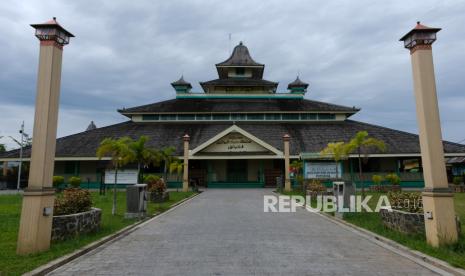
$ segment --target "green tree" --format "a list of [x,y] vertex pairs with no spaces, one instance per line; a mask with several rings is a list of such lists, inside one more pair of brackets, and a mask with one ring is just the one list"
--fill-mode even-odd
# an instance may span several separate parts
[[303,184],[304,184],[304,179],[302,175],[303,163],[301,160],[295,160],[290,163],[290,168],[295,174],[295,179],[300,186],[303,192],[304,191],[305,193],[305,188]]
[[164,173],[165,177],[164,177],[166,180],[166,175],[168,171],[169,167],[169,166],[172,162],[176,160],[176,158],[174,155],[175,151],[175,147],[169,146],[171,147],[168,147],[162,148],[160,152],[159,151],[160,157],[160,158],[164,163]]
[[118,139],[106,138],[101,142],[96,154],[99,160],[103,157],[107,156],[111,157],[111,163],[115,171],[114,185],[113,190],[114,190],[113,199],[112,214],[115,215],[116,213],[116,190],[118,169],[123,166],[135,159],[133,153],[130,149],[129,145],[132,140],[128,137],[122,137]]
[[366,131],[359,131],[349,142],[346,147],[346,151],[348,154],[356,152],[358,156],[359,172],[359,179],[361,183],[362,187],[362,198],[364,198],[365,194],[362,172],[362,154],[367,152],[367,150],[372,149],[376,149],[383,152],[386,150],[386,146],[383,141],[375,138],[369,137],[368,132]]
[[336,179],[340,178],[339,177],[339,170],[338,172],[339,167],[338,165],[340,160],[346,159],[348,154],[348,149],[347,145],[343,142],[336,142],[332,143],[328,143],[326,148],[323,149],[320,153],[321,156],[331,157],[335,162],[336,174]]
[[143,183],[143,176],[140,169],[144,166],[147,166],[151,164],[155,164],[155,165],[160,163],[160,154],[153,148],[147,146],[146,144],[149,139],[147,136],[142,136],[137,140],[133,141],[132,138],[129,142],[129,147],[132,152],[133,157],[135,162],[137,162],[137,169],[138,183]]
[[174,160],[174,161],[170,163],[169,168],[169,173],[171,174],[175,173],[178,177],[183,173],[184,164],[183,163],[181,160]]

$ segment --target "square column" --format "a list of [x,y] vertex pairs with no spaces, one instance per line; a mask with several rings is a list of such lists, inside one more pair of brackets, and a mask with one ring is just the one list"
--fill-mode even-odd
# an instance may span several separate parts
[[182,188],[183,192],[187,192],[189,188],[189,184],[188,171],[189,166],[188,162],[189,158],[189,143],[190,139],[189,135],[185,134],[183,137],[184,145],[184,149],[183,168],[183,184]]
[[69,38],[74,36],[60,26],[54,19],[45,23],[32,25],[36,30],[35,36],[40,40],[40,50],[34,122],[33,137],[28,185],[24,192],[17,246],[17,253],[23,255],[47,250],[50,246],[54,201],[54,190],[52,186],[56,141],[60,89],[63,46],[69,43]]
[[287,193],[288,192],[292,190],[291,186],[290,175],[290,150],[289,146],[290,136],[287,134],[286,133],[283,137],[284,145],[284,152],[285,170],[285,174],[284,189]]
[[425,217],[425,229],[427,241],[429,244],[436,247],[440,245],[455,243],[458,239],[458,234],[455,215],[453,194],[448,187],[441,130],[432,52],[432,45],[436,39],[436,33],[442,29],[426,27],[418,22],[416,27],[400,39],[404,44],[405,48],[410,50],[412,67],[417,118],[419,130],[419,136],[425,185],[423,196],[423,206]]

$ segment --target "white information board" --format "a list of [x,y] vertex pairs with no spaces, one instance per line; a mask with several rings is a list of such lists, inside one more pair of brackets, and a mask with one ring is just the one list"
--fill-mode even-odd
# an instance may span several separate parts
[[[306,162],[305,165],[305,173],[306,173],[305,177],[308,179],[325,179],[336,178],[336,167],[335,163],[327,162]],[[339,165],[338,170],[338,176],[341,177],[342,168],[341,164],[337,164]]]
[[[117,179],[117,184],[137,184],[137,170],[133,169],[129,169],[127,170],[118,170]],[[105,184],[114,184],[115,180],[115,172],[116,171],[107,169],[106,171],[105,169],[105,178],[104,180]]]

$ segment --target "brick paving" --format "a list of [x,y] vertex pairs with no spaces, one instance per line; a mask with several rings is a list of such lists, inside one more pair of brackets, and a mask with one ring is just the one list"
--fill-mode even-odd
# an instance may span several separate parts
[[210,189],[183,205],[159,217],[125,237],[114,242],[105,245],[57,269],[50,275],[285,275],[433,275],[431,271],[368,240],[363,237],[325,219],[316,214],[309,213],[301,209],[295,213],[263,213],[263,196],[272,192],[267,189]]

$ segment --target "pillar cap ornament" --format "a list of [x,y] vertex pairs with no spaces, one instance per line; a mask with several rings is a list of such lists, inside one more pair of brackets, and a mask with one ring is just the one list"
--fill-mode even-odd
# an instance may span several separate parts
[[283,137],[284,142],[285,141],[289,141],[290,139],[290,135],[288,134],[284,134]]
[[53,19],[39,24],[31,24],[30,26],[36,30],[35,35],[41,42],[41,44],[45,44],[52,43],[58,46],[62,47],[67,44],[69,44],[70,38],[75,36],[65,29],[56,21],[56,17],[53,17]]
[[410,50],[412,54],[416,49],[431,49],[431,45],[436,41],[436,33],[442,29],[440,28],[434,28],[423,25],[418,21],[415,27],[402,37],[400,40],[404,42],[404,47]]
[[190,140],[190,136],[187,134],[186,133],[183,137],[184,142],[185,141],[189,141]]

